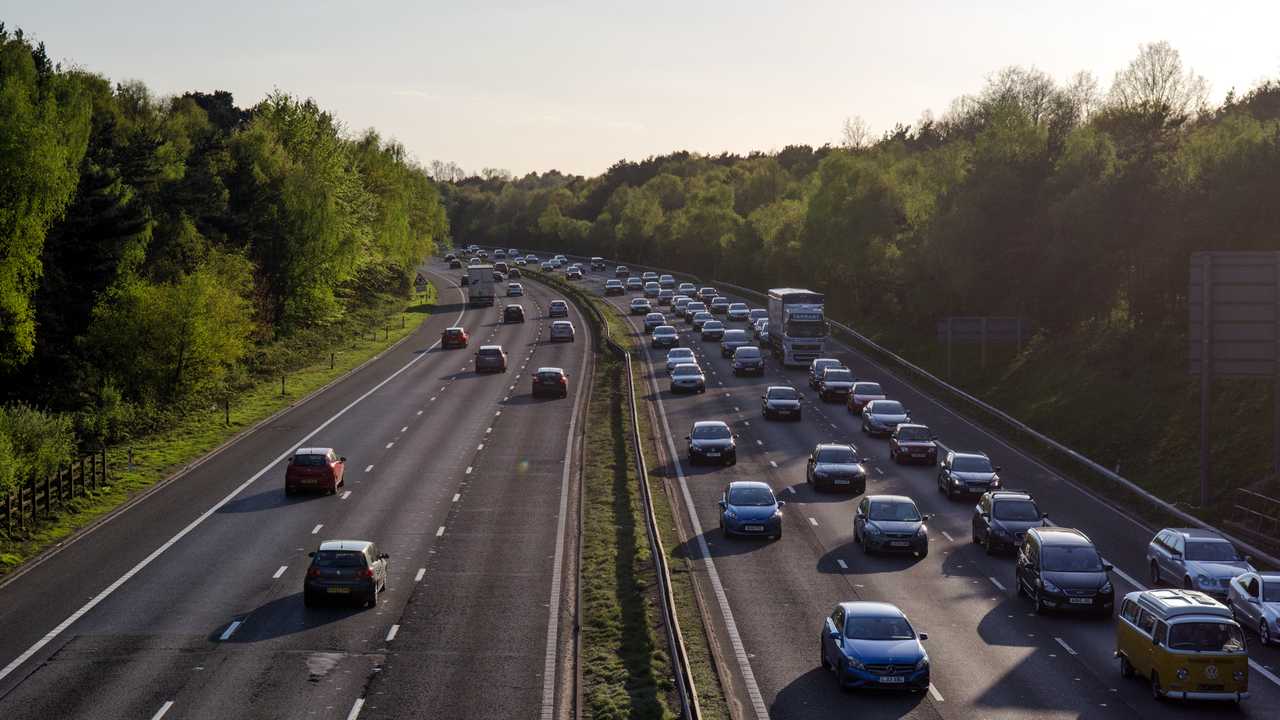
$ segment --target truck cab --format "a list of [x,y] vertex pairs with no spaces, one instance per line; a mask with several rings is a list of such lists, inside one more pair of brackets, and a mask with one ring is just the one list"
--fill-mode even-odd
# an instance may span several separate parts
[[824,295],[805,289],[782,288],[768,290],[769,345],[775,357],[787,366],[806,366],[813,360],[823,355],[825,341],[829,331],[824,312]]

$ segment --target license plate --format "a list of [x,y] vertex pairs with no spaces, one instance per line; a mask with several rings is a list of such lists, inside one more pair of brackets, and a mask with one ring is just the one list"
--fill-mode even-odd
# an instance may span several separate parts
[[327,592],[331,594],[350,594],[350,588],[346,587],[331,587],[327,588]]
[[892,684],[901,684],[905,682],[905,676],[882,676],[878,678],[879,683]]
[[914,457],[922,457],[926,456],[927,453],[924,451],[912,451],[911,454]]
[[1072,604],[1088,605],[1093,604],[1093,598],[1069,598],[1069,602]]
[[720,456],[720,452],[716,451],[708,451],[706,454],[707,457],[718,457]]
[[909,541],[891,541],[888,545],[895,547],[905,547],[909,546]]
[[763,525],[745,525],[743,530],[750,532],[762,532],[764,529]]
[[833,481],[834,484],[839,485],[846,485],[850,484],[850,480],[846,478],[838,478]]
[[305,484],[309,485],[311,484],[315,484],[316,480],[308,478],[305,478],[301,480],[302,484]]

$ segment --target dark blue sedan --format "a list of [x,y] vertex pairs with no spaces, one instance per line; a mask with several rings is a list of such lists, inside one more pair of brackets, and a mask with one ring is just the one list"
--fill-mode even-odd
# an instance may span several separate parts
[[720,511],[720,529],[726,535],[760,535],[778,539],[782,533],[782,517],[781,510],[786,502],[777,500],[770,486],[765,483],[756,481],[735,481],[728,484],[719,503]]
[[820,640],[822,668],[834,671],[841,688],[869,688],[906,689],[917,692],[926,691],[930,684],[929,658],[921,642],[927,639],[927,634],[916,632],[900,609],[891,604],[875,602],[845,602],[838,605],[826,619]]

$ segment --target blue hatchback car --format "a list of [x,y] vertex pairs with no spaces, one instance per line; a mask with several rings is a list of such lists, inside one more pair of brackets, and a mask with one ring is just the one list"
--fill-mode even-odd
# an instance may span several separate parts
[[736,481],[728,484],[719,503],[720,511],[720,529],[726,535],[760,535],[778,539],[782,533],[782,517],[781,510],[786,502],[777,500],[772,490],[768,484],[756,481]]
[[824,669],[834,670],[841,688],[870,688],[903,689],[922,692],[930,686],[929,658],[921,642],[927,639],[927,633],[917,633],[901,610],[892,604],[860,601],[839,603],[825,621],[821,639],[821,662]]

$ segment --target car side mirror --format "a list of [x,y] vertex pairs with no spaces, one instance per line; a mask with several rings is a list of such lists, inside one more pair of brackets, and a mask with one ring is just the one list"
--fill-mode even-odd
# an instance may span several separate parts
[[922,632],[920,633],[919,634],[919,640],[923,641],[928,640],[928,633]]
[[718,505],[722,510],[725,509],[726,505],[726,501],[722,500],[720,500],[719,502],[718,500]]
[[930,520],[934,516],[931,514],[922,514],[922,522],[926,522]]
[[1001,472],[1002,470],[1002,466],[998,466],[998,465],[994,467],[994,468],[996,472]]
[[980,516],[984,519],[990,520],[990,513],[986,512],[980,512]]
[[308,553],[308,557],[313,558],[315,557],[316,553],[313,551]]
[[830,637],[834,640],[838,641],[840,638],[840,631],[837,629],[832,629],[829,633]]
[[935,441],[939,439],[939,436],[935,434],[930,436],[930,440],[931,440]]
[[862,457],[861,460],[862,463],[867,463],[871,462],[871,458],[869,457]]
[[339,460],[340,462],[345,463],[347,460],[348,459],[344,456],[343,456],[339,458]]
[[778,500],[780,501],[776,501],[777,506],[778,508],[782,508],[786,506],[786,501]]
[[740,439],[741,436],[740,433],[733,433],[733,437],[736,439]]
[[1114,567],[1111,563],[1103,563],[1102,567],[1105,572],[1109,573],[1113,571]]
[[1047,512],[1043,512],[1042,514],[1041,512],[1041,518],[1045,520],[1049,519],[1049,515]]
[[686,435],[685,438],[687,441],[692,439],[690,435]]
[[1152,646],[1158,646],[1161,644],[1158,638],[1153,635],[1151,642]]

